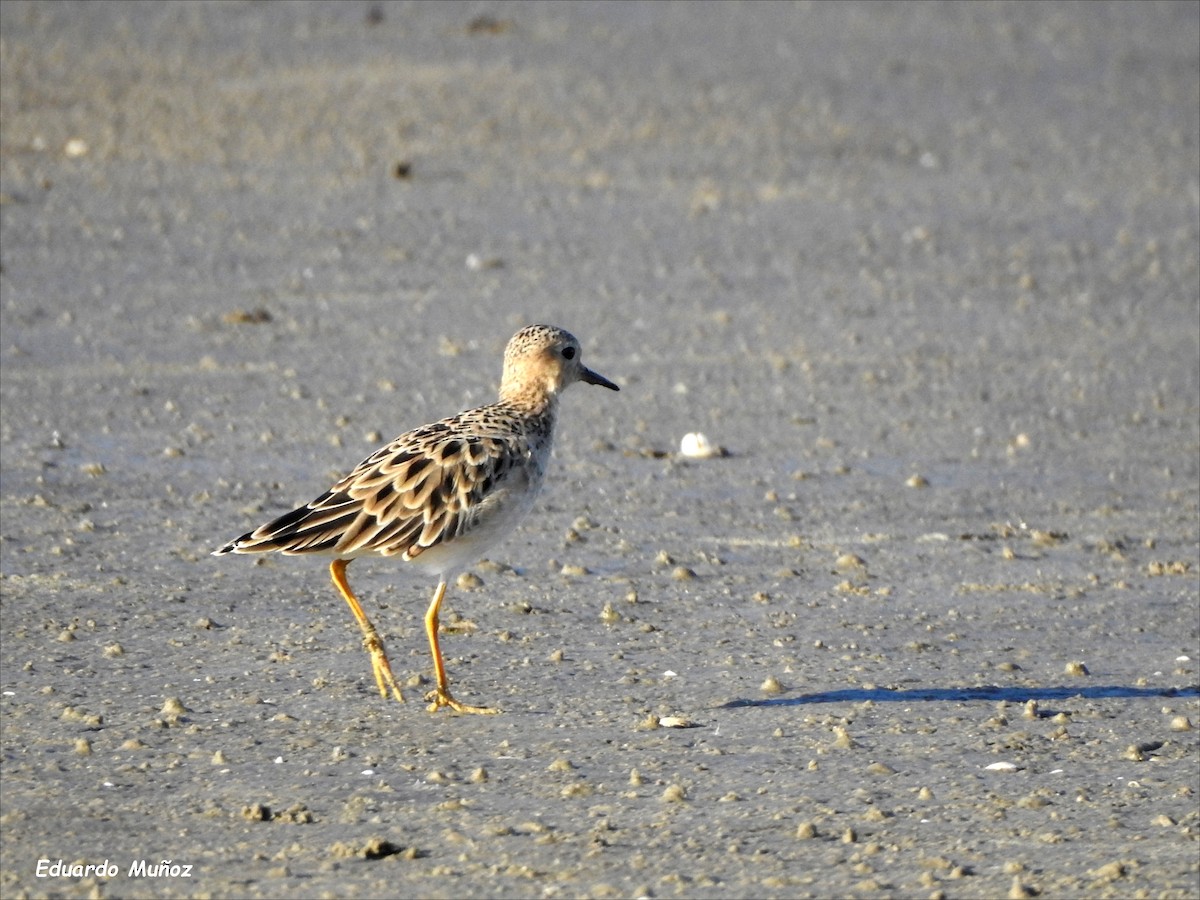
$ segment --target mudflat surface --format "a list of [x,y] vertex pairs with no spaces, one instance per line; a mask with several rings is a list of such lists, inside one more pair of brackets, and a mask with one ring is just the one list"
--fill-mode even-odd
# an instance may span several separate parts
[[[358,896],[485,897],[1194,897],[1198,889],[1200,529],[1200,14],[1195,4],[717,4],[5,3],[0,4],[0,399],[2,403],[0,669],[0,894],[6,897]],[[501,717],[429,716],[421,702],[431,670],[420,619],[432,588],[394,562],[356,562],[349,575],[383,633],[409,703],[380,700],[354,624],[318,560],[209,557],[222,542],[312,496],[393,434],[492,397],[504,342],[523,323],[559,323],[582,338],[587,364],[623,385],[619,395],[578,385],[564,399],[556,458],[536,513],[450,594],[443,648],[460,698],[503,707]],[[728,454],[681,460],[681,436],[700,430]]]

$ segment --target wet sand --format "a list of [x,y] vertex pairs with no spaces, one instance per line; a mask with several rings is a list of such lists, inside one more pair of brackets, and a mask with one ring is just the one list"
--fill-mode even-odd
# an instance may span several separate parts
[[[465,897],[1190,897],[1199,889],[1200,655],[1200,15],[1195,4],[159,4],[31,4],[0,4],[0,513],[0,894],[6,897],[360,896]],[[577,386],[564,399],[556,457],[536,513],[449,593],[443,649],[460,700],[503,707],[501,717],[430,716],[420,701],[432,674],[420,619],[433,587],[395,563],[358,561],[350,575],[386,642],[409,703],[380,700],[356,627],[318,560],[209,557],[220,543],[314,495],[395,433],[492,398],[504,342],[523,323],[558,323],[581,337],[587,364],[622,384],[621,394]],[[728,453],[707,460],[679,457],[680,438],[699,430]],[[39,862],[97,866],[79,877],[38,877]]]

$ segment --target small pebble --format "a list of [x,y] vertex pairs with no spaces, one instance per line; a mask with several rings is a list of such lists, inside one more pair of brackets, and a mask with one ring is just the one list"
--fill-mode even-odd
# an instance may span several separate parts
[[1018,876],[1014,876],[1010,889],[1007,895],[1008,900],[1026,900],[1035,896],[1034,892],[1023,884]]
[[1127,872],[1125,864],[1118,861],[1113,861],[1102,866],[1094,870],[1090,873],[1094,878],[1110,881],[1114,881],[1125,876]]
[[779,694],[784,692],[785,688],[775,676],[771,675],[766,678],[760,686],[760,691],[769,694]]
[[661,798],[663,802],[680,802],[687,799],[686,791],[683,786],[676,784],[671,784],[664,791]]
[[852,553],[846,553],[839,556],[835,563],[836,569],[840,571],[846,571],[854,569],[866,569],[866,562],[859,556]]
[[478,254],[472,253],[466,257],[466,265],[469,270],[474,271],[480,271],[488,269],[495,269],[502,268],[504,264],[501,258],[494,256],[482,256]]
[[184,715],[189,711],[177,697],[166,698],[161,708],[160,714],[170,718],[177,718]]
[[852,749],[858,746],[845,727],[838,726],[834,728],[835,737],[834,746],[839,749]]
[[242,817],[250,821],[269,821],[272,817],[272,813],[269,807],[262,804],[255,804],[244,807],[241,812]]

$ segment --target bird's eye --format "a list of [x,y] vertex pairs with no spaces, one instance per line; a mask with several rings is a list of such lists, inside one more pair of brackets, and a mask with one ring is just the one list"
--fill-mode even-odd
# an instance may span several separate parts
[[576,354],[576,348],[572,346],[566,346],[562,351],[562,356],[566,359],[570,360],[574,358]]

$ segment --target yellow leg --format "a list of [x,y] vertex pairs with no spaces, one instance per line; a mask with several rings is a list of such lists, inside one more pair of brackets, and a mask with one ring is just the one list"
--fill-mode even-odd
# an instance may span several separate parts
[[443,579],[439,584],[426,614],[425,623],[433,658],[437,685],[436,690],[425,697],[430,703],[428,712],[435,712],[444,706],[462,713],[495,714],[501,711],[493,708],[470,706],[459,702],[450,694],[448,680],[446,676],[438,640],[439,612],[445,593],[447,584]]
[[370,655],[374,674],[381,696],[386,699],[390,692],[399,701],[404,703],[404,698],[391,670],[382,639],[358,602],[348,583],[345,573],[349,560],[337,559],[330,564],[330,571],[333,582],[349,606],[363,633],[365,647]]

